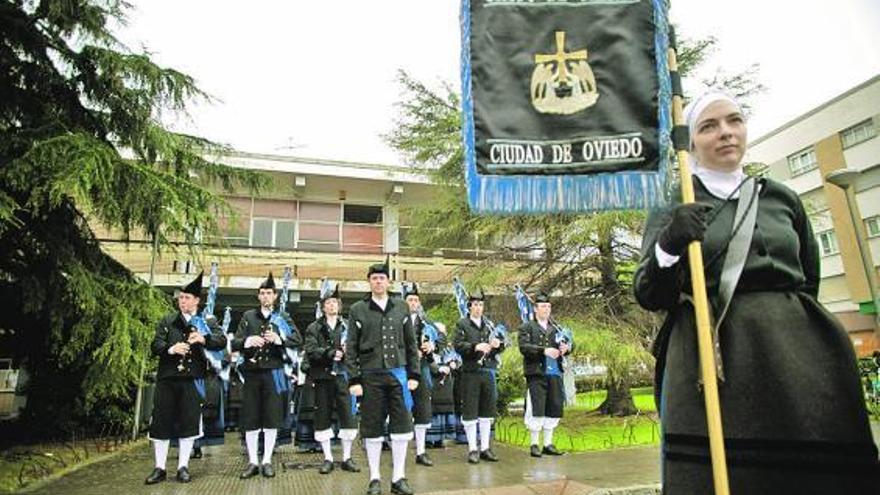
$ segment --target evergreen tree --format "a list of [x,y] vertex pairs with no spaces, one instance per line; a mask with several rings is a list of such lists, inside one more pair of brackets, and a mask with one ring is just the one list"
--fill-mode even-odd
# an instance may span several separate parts
[[154,64],[147,54],[133,52],[116,40],[109,25],[124,25],[128,3],[118,0],[6,0],[0,3],[0,154],[0,300],[5,301],[0,326],[16,332],[4,345],[30,374],[25,420],[33,427],[55,428],[83,422],[125,421],[129,416],[135,383],[158,317],[173,307],[161,292],[154,290],[101,250],[93,225],[111,229],[126,240],[136,235],[156,241],[161,248],[175,240],[195,247],[200,235],[217,231],[217,214],[229,210],[216,191],[236,186],[256,190],[266,182],[261,176],[217,164],[205,159],[223,149],[203,139],[167,130],[162,123],[163,114],[183,112],[193,99],[209,99],[186,74]]

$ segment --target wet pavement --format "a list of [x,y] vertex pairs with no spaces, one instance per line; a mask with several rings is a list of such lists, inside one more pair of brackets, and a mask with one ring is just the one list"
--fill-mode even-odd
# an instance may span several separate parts
[[[556,457],[530,458],[527,451],[496,444],[493,448],[502,460],[498,463],[481,462],[478,466],[466,464],[466,445],[450,445],[443,449],[428,449],[436,465],[430,468],[415,465],[411,442],[411,451],[407,461],[407,478],[417,494],[472,495],[601,495],[609,493],[654,493],[659,480],[658,447],[640,447],[572,454]],[[299,453],[293,445],[279,446],[273,459],[277,475],[272,480],[259,477],[239,481],[238,474],[247,463],[239,444],[238,435],[229,433],[225,445],[205,448],[205,457],[190,461],[191,483],[184,485],[173,480],[177,462],[175,448],[169,455],[169,480],[152,486],[142,483],[153,467],[152,445],[143,443],[101,462],[94,463],[39,487],[28,493],[76,495],[166,494],[183,495],[201,493],[226,494],[310,494],[360,494],[365,492],[369,477],[363,450],[356,448],[353,456],[362,469],[361,473],[348,473],[337,469],[327,476],[319,474],[317,468],[323,458],[319,453]],[[390,451],[382,454],[383,493],[390,493]],[[880,423],[872,423],[874,439],[880,444]],[[615,491],[615,488],[647,486],[644,490]],[[337,461],[341,456],[340,447],[334,446]]]
[[[365,492],[369,479],[364,452],[357,447],[353,456],[363,470],[359,473],[348,473],[337,469],[327,475],[319,474],[317,468],[323,457],[317,453],[299,453],[294,446],[288,445],[278,448],[273,459],[277,477],[270,479],[259,477],[239,481],[238,474],[247,464],[239,446],[237,434],[227,434],[226,445],[205,448],[204,458],[190,461],[191,484],[182,484],[173,480],[177,462],[175,448],[168,454],[169,480],[152,486],[145,486],[143,480],[153,468],[152,446],[144,443],[101,462],[92,464],[37,488],[28,493],[77,495],[156,494],[236,493],[247,494],[361,494]],[[443,449],[429,449],[428,453],[436,463],[432,468],[414,464],[414,451],[407,459],[407,478],[417,494],[443,493],[447,495],[499,494],[594,494],[605,493],[601,488],[656,484],[659,479],[658,451],[655,446],[573,454],[557,457],[530,458],[527,451],[499,445],[492,446],[502,462],[471,465],[466,463],[466,445],[450,445]],[[390,493],[390,451],[382,454],[383,493]],[[334,455],[339,461],[341,449],[334,446]]]

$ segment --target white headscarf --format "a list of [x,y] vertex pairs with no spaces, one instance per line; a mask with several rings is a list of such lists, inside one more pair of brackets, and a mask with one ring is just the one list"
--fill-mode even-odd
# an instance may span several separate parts
[[[702,166],[698,161],[694,153],[690,152],[687,157],[693,174],[699,177],[708,190],[714,195],[720,198],[737,198],[740,192],[730,195],[738,187],[745,177],[742,167],[730,172],[715,171]],[[709,105],[718,101],[726,101],[732,104],[739,112],[743,113],[740,104],[730,96],[724,93],[716,91],[711,91],[694,98],[684,109],[684,117],[691,137],[690,148],[693,149],[693,137],[696,132],[696,127],[699,117]]]

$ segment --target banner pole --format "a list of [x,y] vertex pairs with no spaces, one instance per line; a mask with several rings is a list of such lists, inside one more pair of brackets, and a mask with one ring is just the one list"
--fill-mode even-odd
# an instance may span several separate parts
[[[728,477],[716,372],[716,366],[710,329],[710,322],[703,260],[700,242],[694,241],[688,245],[688,254],[697,331],[701,373],[704,391],[704,398],[714,484],[716,495],[729,495]],[[691,170],[688,161],[688,152],[683,149],[677,149],[676,153],[680,172],[683,203],[693,203],[695,199]],[[673,93],[672,104],[673,126],[684,126],[682,95]],[[677,73],[678,69],[674,43],[671,43],[668,52],[668,65],[671,73]]]

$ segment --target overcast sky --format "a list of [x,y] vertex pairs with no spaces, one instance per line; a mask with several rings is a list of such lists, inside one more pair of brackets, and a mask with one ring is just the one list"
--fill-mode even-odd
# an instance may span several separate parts
[[[212,104],[193,107],[190,119],[173,122],[173,127],[252,152],[392,164],[403,161],[380,137],[392,128],[400,89],[395,80],[400,68],[433,85],[446,80],[459,89],[459,0],[346,0],[324,1],[135,0],[128,25],[119,31],[119,37],[132,48],[146,47],[157,62],[193,75],[201,88],[220,100]],[[730,73],[759,62],[759,79],[769,90],[755,99],[749,134],[755,138],[880,73],[880,0],[674,0],[670,15],[684,37],[717,36],[720,48],[705,67],[710,73],[719,67]]]

